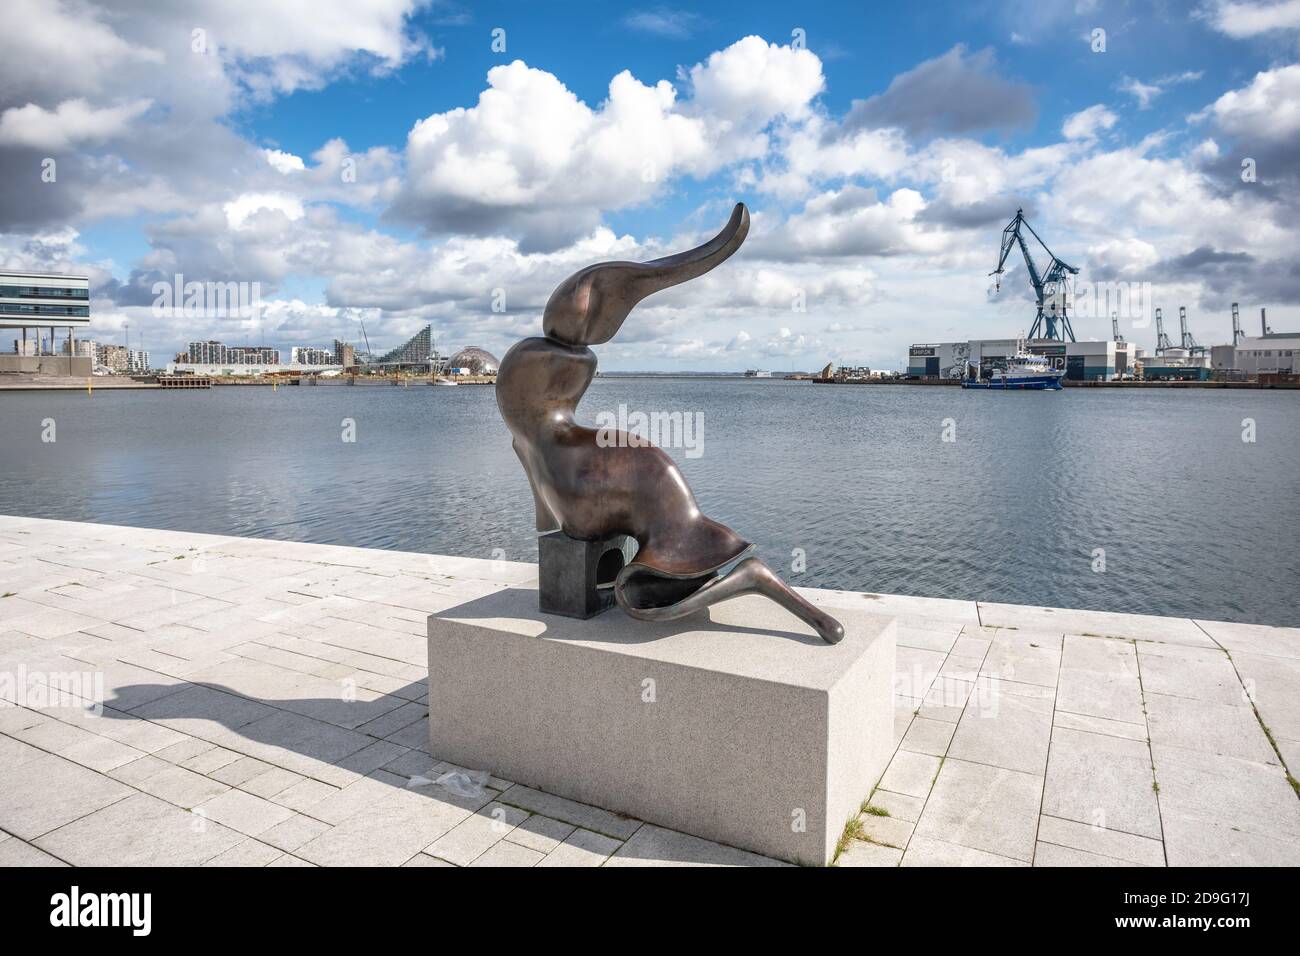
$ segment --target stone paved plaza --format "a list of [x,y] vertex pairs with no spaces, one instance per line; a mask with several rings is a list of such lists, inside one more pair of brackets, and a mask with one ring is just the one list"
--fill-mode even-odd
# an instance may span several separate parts
[[[467,780],[428,751],[426,720],[426,617],[502,588],[535,585],[534,565],[0,516],[0,723],[0,865],[762,865],[776,862],[497,779]],[[1300,865],[1300,801],[1285,767],[1300,768],[1300,629],[810,589],[805,595],[829,607],[863,608],[898,620],[895,754],[838,866]]]

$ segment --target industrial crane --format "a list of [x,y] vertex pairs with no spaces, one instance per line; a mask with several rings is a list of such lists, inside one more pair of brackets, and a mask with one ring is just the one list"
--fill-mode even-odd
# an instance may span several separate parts
[[1205,347],[1197,343],[1192,335],[1188,330],[1187,325],[1186,307],[1180,305],[1179,312],[1181,339],[1181,346],[1190,355],[1203,354],[1205,351]]
[[[1029,335],[1030,339],[1039,338],[1040,329],[1044,339],[1059,341],[1076,341],[1068,316],[1067,299],[1069,277],[1078,273],[1079,269],[1064,262],[1055,256],[1024,218],[1022,209],[1018,209],[1015,218],[1004,228],[997,268],[990,275],[998,275],[997,287],[1000,291],[1000,278],[1013,245],[1019,244],[1036,297],[1037,313]],[[1049,261],[1046,272],[1040,272],[1034,261],[1022,232],[1023,225],[1048,255]],[[1050,304],[1044,305],[1051,298]]]
[[1161,355],[1165,352],[1173,347],[1168,335],[1164,332],[1162,309],[1158,307],[1155,311],[1155,319],[1157,335],[1157,342],[1155,352],[1156,355]]
[[1125,341],[1119,330],[1118,313],[1113,311],[1112,316],[1113,341],[1118,344],[1124,344]]
[[1244,333],[1241,328],[1238,303],[1234,302],[1231,306],[1233,329],[1233,346],[1235,347],[1239,345],[1242,338],[1244,338]]

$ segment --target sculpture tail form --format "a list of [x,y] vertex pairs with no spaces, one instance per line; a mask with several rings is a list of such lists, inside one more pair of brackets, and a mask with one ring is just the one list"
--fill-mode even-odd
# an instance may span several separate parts
[[696,612],[727,599],[748,593],[758,593],[772,600],[812,627],[828,643],[838,643],[844,636],[843,626],[835,619],[797,594],[759,558],[750,556],[742,560],[728,572],[708,579],[686,596],[670,604],[645,606],[642,601],[655,601],[663,592],[663,581],[647,581],[648,574],[631,564],[626,568],[627,574],[621,574],[615,586],[615,595],[620,606],[628,615],[641,620],[653,621],[674,620]]
[[620,261],[601,263],[590,266],[569,277],[556,288],[545,307],[543,325],[545,337],[569,346],[583,346],[607,342],[615,335],[634,306],[648,295],[703,275],[729,258],[743,243],[749,228],[749,214],[743,203],[737,203],[727,224],[713,239],[691,250],[643,263]]

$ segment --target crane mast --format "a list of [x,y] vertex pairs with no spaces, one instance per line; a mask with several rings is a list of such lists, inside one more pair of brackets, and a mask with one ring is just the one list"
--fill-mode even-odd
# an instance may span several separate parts
[[1233,343],[1234,347],[1238,346],[1244,334],[1241,328],[1238,303],[1234,302],[1231,306],[1233,329]]
[[1112,323],[1113,341],[1118,344],[1123,344],[1125,341],[1119,330],[1118,312],[1112,312]]
[[1155,319],[1157,335],[1156,355],[1161,355],[1165,352],[1173,347],[1168,335],[1164,332],[1162,309],[1157,307],[1155,311]]
[[[998,275],[997,286],[1000,290],[1000,277],[1004,273],[1006,261],[1013,247],[1019,246],[1036,297],[1037,313],[1029,334],[1030,339],[1040,338],[1058,341],[1076,341],[1068,315],[1068,278],[1078,273],[1078,269],[1055,256],[1024,218],[1023,209],[1018,209],[1015,218],[1004,228],[997,268],[990,275]],[[1022,227],[1029,232],[1049,258],[1047,270],[1041,273],[1030,252]]]
[[1179,306],[1179,312],[1181,339],[1181,347],[1192,355],[1204,353],[1205,347],[1198,344],[1187,328],[1187,319],[1185,306]]

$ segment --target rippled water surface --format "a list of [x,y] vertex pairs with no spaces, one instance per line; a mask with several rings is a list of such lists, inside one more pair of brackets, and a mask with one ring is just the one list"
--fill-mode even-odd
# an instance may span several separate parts
[[[915,386],[819,386],[798,382],[637,378],[596,380],[580,409],[589,420],[602,410],[702,412],[704,453],[697,459],[671,448],[706,513],[734,527],[798,585],[1300,625],[1300,392],[1070,389],[1063,393],[1001,394]],[[488,387],[221,388],[194,392],[0,393],[0,509],[3,513],[415,551],[535,560],[531,496]],[[795,548],[806,554],[807,571],[789,574]],[[341,441],[343,419],[355,420],[356,443]],[[1243,443],[1243,419],[1254,419],[1257,441]],[[45,419],[55,420],[57,442],[41,441]],[[956,441],[941,440],[948,418]]]

